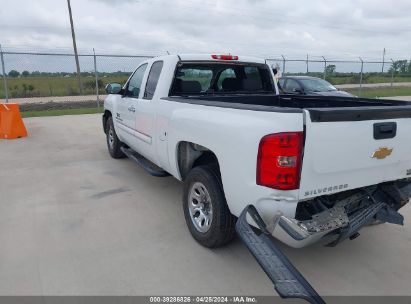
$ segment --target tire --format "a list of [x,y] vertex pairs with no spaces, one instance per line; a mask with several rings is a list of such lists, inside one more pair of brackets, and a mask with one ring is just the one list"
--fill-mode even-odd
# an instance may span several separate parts
[[[191,170],[184,183],[183,198],[183,207],[185,219],[189,230],[194,239],[202,245],[209,248],[213,248],[223,246],[232,240],[235,234],[235,218],[229,211],[220,180],[219,175],[209,167],[205,166],[198,166]],[[197,199],[197,205],[195,202]]]
[[108,150],[111,156],[112,157],[116,159],[125,158],[126,156],[120,149],[123,145],[123,144],[118,138],[114,128],[114,125],[112,117],[107,118],[106,129],[106,138]]

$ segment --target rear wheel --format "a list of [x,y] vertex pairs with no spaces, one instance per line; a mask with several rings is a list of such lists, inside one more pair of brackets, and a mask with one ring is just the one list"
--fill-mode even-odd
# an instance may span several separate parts
[[206,247],[218,247],[227,243],[233,239],[235,231],[235,218],[230,212],[227,205],[218,174],[210,168],[206,166],[194,167],[187,177],[185,182],[183,196],[183,206],[186,223],[192,236],[202,245]]
[[106,128],[106,134],[107,144],[108,150],[111,156],[116,159],[125,157],[125,155],[120,149],[123,145],[123,144],[118,138],[114,128],[114,124],[111,116],[107,119]]

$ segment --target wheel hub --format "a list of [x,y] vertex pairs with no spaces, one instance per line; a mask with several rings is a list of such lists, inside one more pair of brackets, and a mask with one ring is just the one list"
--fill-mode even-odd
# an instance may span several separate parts
[[112,127],[109,128],[108,136],[108,140],[110,148],[111,149],[115,148],[114,147],[114,132]]
[[189,211],[191,220],[193,224],[198,231],[202,233],[206,233],[210,229],[212,221],[212,216],[213,214],[211,198],[208,191],[203,183],[199,182],[195,182],[191,187],[188,200]]

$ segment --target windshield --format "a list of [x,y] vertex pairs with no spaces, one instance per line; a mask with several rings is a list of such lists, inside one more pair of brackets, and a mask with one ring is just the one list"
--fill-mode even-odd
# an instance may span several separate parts
[[235,93],[239,94],[274,93],[275,91],[270,71],[266,65],[262,64],[207,62],[180,62],[177,67],[169,96],[205,95],[216,94],[230,94]]
[[326,81],[322,79],[299,79],[299,80],[302,84],[305,90],[305,91],[312,92],[324,92],[337,91],[337,90],[333,85]]

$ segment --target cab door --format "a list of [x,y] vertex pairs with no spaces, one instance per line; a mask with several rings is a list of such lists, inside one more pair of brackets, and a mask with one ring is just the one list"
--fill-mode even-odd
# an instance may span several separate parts
[[125,85],[124,94],[117,104],[117,110],[115,114],[115,118],[117,131],[121,139],[134,149],[136,149],[137,146],[135,142],[139,137],[136,131],[137,103],[137,101],[140,95],[142,82],[145,72],[147,68],[147,62],[138,67]]
[[138,152],[150,160],[155,163],[157,162],[155,150],[156,140],[155,141],[156,125],[156,108],[157,104],[155,96],[157,85],[163,66],[163,61],[154,61],[149,69],[149,72],[145,84],[143,80],[144,91],[141,98],[136,100],[136,131],[139,135],[140,140],[139,143]]

